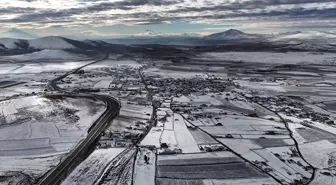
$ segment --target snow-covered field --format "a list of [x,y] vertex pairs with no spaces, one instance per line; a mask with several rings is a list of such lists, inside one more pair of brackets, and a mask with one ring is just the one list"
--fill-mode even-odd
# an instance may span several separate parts
[[[288,183],[295,181],[297,179],[309,178],[312,176],[311,172],[307,171],[306,171],[305,167],[309,165],[300,158],[298,157],[289,157],[291,156],[287,153],[291,153],[290,149],[287,147],[280,147],[276,148],[271,148],[256,150],[254,150],[254,152],[264,159],[266,159],[268,165],[275,170],[271,173],[279,177],[277,178],[285,180]],[[277,157],[275,154],[278,154],[282,157]],[[291,162],[288,162],[289,159],[291,159]],[[285,159],[285,162],[281,161]]]
[[[139,148],[137,156],[135,163],[135,166],[133,176],[133,184],[136,185],[155,185],[155,178],[156,160],[156,156],[155,151],[152,151],[146,148]],[[149,158],[146,162],[145,157],[145,156]]]
[[[331,175],[328,175],[331,173],[327,170],[317,170],[316,175],[316,176],[312,182],[309,184],[314,185],[334,185],[336,181],[336,177]],[[326,174],[321,174],[324,173]]]
[[323,140],[319,141],[310,143],[307,143],[300,145],[300,150],[303,154],[307,161],[309,161],[313,166],[318,168],[320,169],[329,168],[335,166],[336,162],[336,144],[332,143],[327,140]]
[[[13,99],[0,102],[0,116],[1,120],[0,131],[0,161],[5,162],[1,167],[1,171],[19,171],[35,177],[43,174],[53,166],[57,165],[63,155],[67,153],[83,139],[87,136],[87,131],[91,125],[95,122],[105,110],[105,106],[102,102],[86,99],[66,98],[62,99],[41,97],[37,96],[33,96],[17,99]],[[18,165],[22,163],[22,166]]]
[[[13,156],[4,157],[0,157],[0,174],[2,173],[11,171],[12,172],[20,172],[35,178],[42,176],[44,173],[51,169],[62,159],[62,155],[60,154],[55,154],[51,155],[41,155],[37,157],[35,155],[34,157],[20,156],[13,157]],[[8,183],[8,181],[0,182],[4,184]],[[14,177],[10,177],[12,178],[16,178],[15,175]]]
[[[123,148],[97,149],[69,175],[63,184],[87,184],[164,185],[181,184],[226,185],[230,184],[253,185],[265,184],[272,185],[278,184],[267,173],[272,175],[285,184],[290,184],[299,179],[309,179],[313,173],[310,164],[318,168],[315,179],[311,184],[320,185],[320,181],[331,185],[333,181],[336,151],[335,139],[336,129],[333,122],[324,121],[320,122],[298,117],[310,116],[317,120],[326,118],[334,120],[335,102],[317,103],[321,100],[331,100],[334,95],[334,70],[331,65],[322,70],[316,70],[321,65],[312,65],[313,69],[305,70],[311,64],[336,63],[336,54],[330,53],[295,52],[282,53],[270,52],[210,52],[192,56],[190,60],[179,63],[149,61],[127,56],[112,54],[107,60],[90,65],[60,81],[60,86],[69,90],[99,93],[118,97],[122,105],[120,114],[102,134],[96,148],[119,147]],[[74,49],[73,45],[61,38],[51,37],[29,42],[33,47],[44,49],[30,54],[2,57],[0,67],[1,84],[20,82],[25,84],[0,89],[0,95],[3,99],[15,94],[21,96],[0,102],[0,173],[9,171],[20,172],[37,178],[58,163],[62,157],[87,135],[87,130],[106,108],[103,103],[93,100],[70,98],[59,99],[40,97],[48,80],[90,62],[84,56],[57,49]],[[278,107],[288,94],[297,94],[300,98],[290,97],[295,100],[301,98],[301,93],[313,94],[311,97],[302,97],[315,104],[294,108],[292,104],[287,107]],[[307,115],[297,111],[303,111],[310,108],[324,116]],[[155,124],[140,143],[136,143],[151,125]],[[305,160],[299,155],[292,136],[296,140]],[[14,48],[13,41],[6,40],[4,45],[8,48]],[[279,113],[288,122],[289,131],[283,121],[275,112]],[[304,64],[302,68],[294,68],[290,65],[282,64]],[[148,93],[140,72],[152,91]],[[40,41],[55,42],[55,46]],[[153,111],[153,104],[161,106]],[[305,127],[303,121],[311,121]],[[154,102],[149,100],[152,94]],[[41,61],[35,64],[32,60]],[[254,66],[248,63],[259,63]],[[54,60],[63,60],[59,63]]]
[[[307,167],[309,166],[304,160],[297,156],[290,154],[295,151],[294,140],[290,138],[290,133],[278,117],[272,112],[255,103],[249,102],[243,97],[233,93],[219,93],[215,94],[209,93],[206,95],[198,95],[192,94],[188,96],[181,96],[173,99],[173,106],[177,106],[185,112],[184,116],[188,118],[193,125],[197,125],[201,131],[193,129],[190,131],[200,146],[208,146],[207,142],[213,142],[211,137],[206,137],[206,133],[218,138],[216,139],[225,146],[238,153],[242,157],[255,164],[260,168],[267,171],[281,181],[290,183],[297,179],[310,178],[312,173]],[[267,91],[271,89],[264,86],[273,86],[272,91],[283,92],[278,90],[281,83],[273,82],[264,82],[264,84],[257,82],[261,88],[257,89]],[[255,85],[249,82],[241,79],[240,84],[244,83],[249,86],[247,89],[255,88]],[[208,181],[208,183],[225,183],[225,181]],[[239,90],[244,95],[249,93],[241,89]],[[187,112],[190,108],[194,111]],[[158,162],[160,164],[160,155]],[[196,106],[198,110],[194,110]],[[252,113],[255,112],[255,117]],[[236,182],[232,181],[233,185]]]
[[275,182],[274,179],[270,178],[254,178],[256,179],[251,178],[249,179],[241,179],[223,180],[203,180],[204,185],[265,185],[277,185],[279,184]]
[[[203,162],[199,160],[206,159],[210,159],[214,161],[214,163],[217,163],[221,161],[240,162],[242,162],[242,160],[234,154],[232,152],[224,151],[220,152],[197,153],[188,154],[168,155],[158,155],[157,163],[159,163],[156,165],[191,165],[202,164]],[[210,161],[206,162],[209,163],[209,162]]]
[[217,135],[233,134],[246,135],[256,134],[259,135],[267,135],[266,132],[271,131],[277,132],[282,134],[283,135],[288,135],[288,132],[284,130],[284,126],[283,124],[272,121],[262,119],[246,117],[242,116],[224,116],[217,120],[217,122],[223,124],[223,126],[214,126],[213,127],[214,123],[208,125],[202,126],[202,129],[212,134]]
[[122,108],[120,112],[120,115],[130,117],[141,119],[144,119],[149,120],[150,116],[151,118],[152,111],[152,107],[148,106],[134,105],[130,104],[122,103]]
[[134,68],[136,69],[142,67],[143,65],[133,60],[129,60],[117,59],[113,56],[109,58],[111,59],[105,60],[103,61],[86,67],[84,68],[90,70],[95,69],[109,67],[125,67]]
[[163,130],[163,128],[159,127],[152,127],[151,129],[144,139],[142,140],[140,144],[143,146],[154,146],[158,148],[161,146],[160,140]]
[[200,152],[200,150],[194,138],[189,131],[184,121],[184,119],[181,115],[177,114],[174,114],[174,131],[177,144],[180,149],[182,149],[182,152],[185,153],[195,153]]
[[336,63],[336,54],[332,53],[324,53],[318,54],[310,52],[289,52],[285,53],[271,52],[210,52],[208,53],[204,53],[196,57],[196,59],[200,59],[210,61],[208,60],[217,61],[225,61],[242,62],[240,61],[247,62],[257,63],[284,64],[289,64],[312,63]]
[[102,149],[96,150],[73,171],[62,183],[62,185],[81,185],[85,184],[87,185],[91,185],[95,184],[104,173],[104,172],[113,159],[126,149],[123,148],[112,148],[108,149]]
[[286,92],[286,89],[284,87],[285,84],[278,83],[262,82],[253,82],[242,80],[235,80],[235,82],[241,86],[241,87],[250,89],[260,91],[260,90],[267,91],[282,92]]
[[177,148],[182,150],[182,153],[195,153],[200,152],[198,145],[195,139],[188,129],[185,123],[186,122],[182,116],[178,114],[172,114],[173,121],[168,121],[163,123],[163,125],[157,126],[152,128],[146,137],[142,140],[141,145],[146,146],[155,146],[159,149],[163,143],[167,144],[170,149],[173,150]]

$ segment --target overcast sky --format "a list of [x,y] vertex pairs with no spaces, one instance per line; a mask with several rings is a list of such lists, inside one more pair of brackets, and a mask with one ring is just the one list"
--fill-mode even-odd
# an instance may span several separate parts
[[168,35],[191,34],[206,34],[223,31],[233,28],[252,33],[271,33],[302,30],[307,30],[334,31],[336,27],[336,4],[335,0],[0,0],[0,31],[4,31],[11,28],[16,28],[20,29],[43,36],[50,35],[82,35],[89,36],[116,37],[136,35],[147,35],[164,34]]

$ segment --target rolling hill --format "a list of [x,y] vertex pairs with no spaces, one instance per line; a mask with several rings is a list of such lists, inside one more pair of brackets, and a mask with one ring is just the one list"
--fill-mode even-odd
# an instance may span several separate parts
[[44,37],[36,39],[27,40],[21,39],[1,38],[0,41],[0,50],[16,50],[14,49],[26,50],[30,49],[31,50],[41,50],[45,49],[60,50],[86,50],[100,48],[109,46],[109,44],[105,42],[101,41],[79,41],[61,37],[57,36],[50,36],[48,37]]
[[[86,40],[82,41],[56,36],[51,36],[28,40],[5,38],[0,39],[0,53],[7,54],[17,53],[22,54],[46,49],[53,50],[69,50],[84,53],[88,51],[104,51],[105,49],[112,51],[121,47],[120,44],[129,45],[146,45],[150,44],[159,45],[178,45],[201,46],[219,46],[231,50],[239,50],[244,49],[253,51],[257,49],[268,50],[276,50],[287,51],[291,50],[300,51],[327,51],[336,52],[336,34],[325,32],[319,32],[315,31],[305,32],[296,31],[277,34],[249,34],[235,29],[231,29],[226,31],[217,33],[202,37],[192,36],[177,36],[131,37],[119,39],[111,39],[106,42],[98,40]],[[118,44],[117,47],[112,44]]]

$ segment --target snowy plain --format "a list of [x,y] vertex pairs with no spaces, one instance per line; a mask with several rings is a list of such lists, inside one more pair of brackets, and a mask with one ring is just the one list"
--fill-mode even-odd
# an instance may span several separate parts
[[336,63],[336,53],[324,53],[302,52],[289,52],[285,53],[277,52],[207,52],[209,53],[204,53],[196,57],[196,59],[200,59],[208,61],[214,60],[221,61],[246,62],[256,63],[287,64],[292,64],[313,63],[318,63],[316,64],[325,63]]

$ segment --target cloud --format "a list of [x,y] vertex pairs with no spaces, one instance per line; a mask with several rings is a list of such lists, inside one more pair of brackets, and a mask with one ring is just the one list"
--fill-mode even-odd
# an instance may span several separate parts
[[152,25],[169,24],[175,21],[184,21],[208,24],[229,24],[234,26],[250,23],[260,23],[301,21],[301,27],[310,27],[310,20],[334,20],[336,17],[336,4],[335,0],[210,0],[111,0],[1,0],[0,5],[0,14],[9,16],[0,16],[0,24],[6,27],[10,27],[31,24],[34,28],[44,27],[52,27],[56,24],[65,28],[85,25],[92,27],[122,24],[129,25]]

